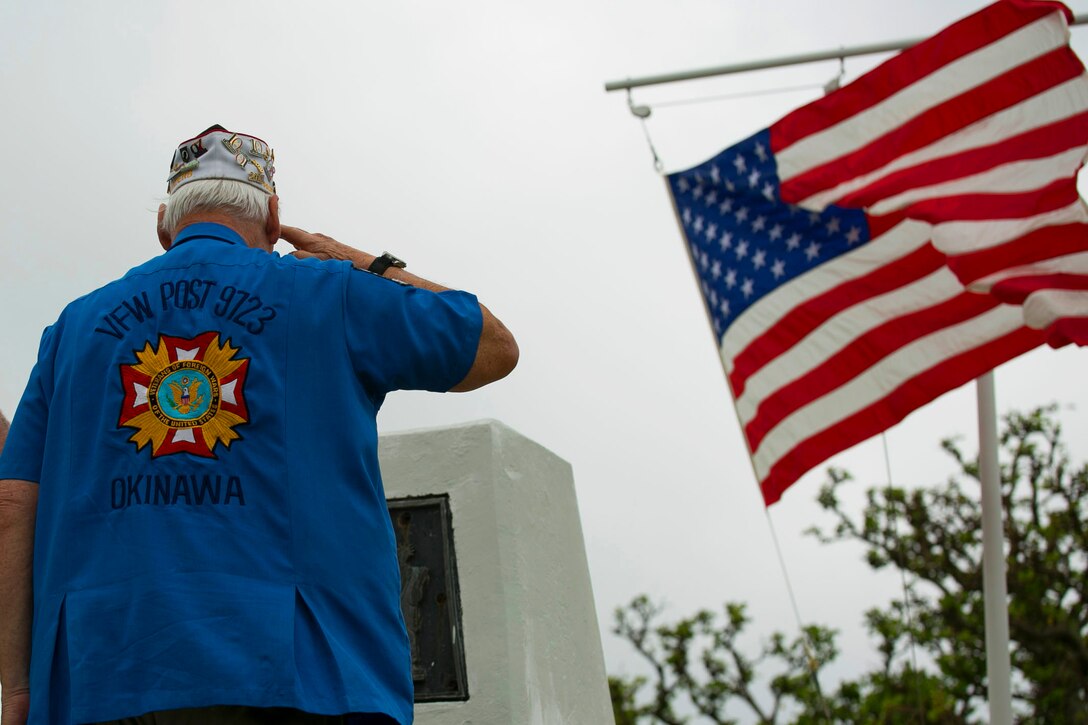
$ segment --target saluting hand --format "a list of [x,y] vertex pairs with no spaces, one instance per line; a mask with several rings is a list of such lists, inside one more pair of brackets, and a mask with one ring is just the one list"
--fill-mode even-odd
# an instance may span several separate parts
[[356,268],[365,269],[373,262],[374,256],[346,245],[327,235],[319,233],[312,233],[296,227],[281,225],[280,237],[297,249],[291,255],[300,258],[312,257],[324,260],[334,259],[350,261]]

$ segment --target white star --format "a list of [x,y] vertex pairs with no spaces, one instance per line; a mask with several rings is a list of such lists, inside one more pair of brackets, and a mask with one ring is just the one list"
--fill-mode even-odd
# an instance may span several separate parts
[[816,241],[811,241],[809,245],[805,248],[805,252],[806,258],[810,261],[814,260],[819,254],[820,249],[820,245],[815,242]]
[[756,155],[760,161],[767,161],[767,151],[765,147],[761,142],[757,142],[754,147],[754,151]]
[[718,260],[714,260],[711,266],[710,272],[713,278],[716,280],[721,277],[722,273],[721,266],[721,262]]
[[728,289],[732,289],[736,284],[736,271],[733,269],[727,269],[725,276],[725,284]]
[[748,176],[748,182],[750,187],[755,188],[759,181],[761,175],[758,169],[754,169]]
[[826,227],[828,234],[832,234],[837,233],[840,229],[840,221],[838,217],[832,217],[826,225]]
[[709,194],[705,197],[704,202],[707,206],[713,205],[717,200],[717,193],[715,190],[711,190]]
[[697,233],[701,232],[704,226],[704,221],[702,216],[697,216],[693,224],[693,230]]
[[710,173],[712,181],[716,184],[720,183],[720,169],[715,164],[711,168]]
[[738,223],[745,221],[748,217],[749,211],[746,207],[742,207],[734,213],[735,218]]
[[753,256],[752,262],[755,269],[758,270],[762,268],[765,264],[765,257],[766,255],[764,250],[760,249],[755,252]]
[[784,264],[782,260],[776,259],[772,265],[771,271],[773,276],[777,279],[781,278],[784,274]]
[[788,250],[792,251],[797,249],[801,240],[800,234],[794,232],[788,239],[786,244]]
[[694,199],[698,199],[702,197],[704,193],[704,188],[700,185],[695,188],[692,194]]
[[778,240],[782,235],[784,231],[782,226],[780,224],[776,224],[769,232],[769,238],[773,241]]
[[860,240],[860,236],[861,232],[860,228],[854,226],[849,229],[846,235],[846,240],[850,245],[855,244]]
[[709,297],[709,301],[712,308],[718,305],[719,298],[715,289],[711,289]]
[[723,316],[728,316],[730,312],[729,300],[723,298],[719,306],[719,309]]
[[765,216],[759,215],[752,223],[752,227],[755,232],[761,231],[765,228],[766,220]]
[[769,182],[764,184],[762,191],[762,195],[769,201],[773,201],[775,196],[774,186]]
[[815,225],[820,219],[820,214],[817,212],[809,212],[809,224]]
[[703,252],[698,258],[699,265],[704,271],[708,268],[709,264],[709,259],[707,253]]
[[754,284],[752,280],[746,277],[741,286],[741,292],[744,294],[745,298],[749,298],[753,294],[753,290]]
[[733,205],[733,201],[731,198],[727,198],[722,201],[718,208],[719,213],[723,215],[732,210]]
[[738,259],[742,259],[746,257],[748,252],[748,247],[749,245],[747,241],[743,240],[736,246],[735,253]]
[[677,183],[677,187],[681,193],[687,192],[690,188],[690,185],[686,177],[680,177]]
[[689,225],[692,220],[692,213],[690,208],[684,208],[682,212],[682,218],[685,225]]
[[720,238],[719,245],[722,251],[728,250],[732,245],[732,241],[733,235],[728,232],[723,232]]
[[743,157],[738,154],[735,158],[733,162],[738,174],[742,173],[747,169],[746,163]]
[[734,192],[736,190],[736,186],[732,180],[726,179],[725,184],[726,189],[730,192]]
[[713,241],[717,236],[717,224],[712,223],[708,225],[706,231],[706,239]]

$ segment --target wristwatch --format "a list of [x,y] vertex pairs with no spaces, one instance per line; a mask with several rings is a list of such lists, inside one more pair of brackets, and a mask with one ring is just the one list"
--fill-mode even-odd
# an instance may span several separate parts
[[402,269],[406,268],[406,262],[396,257],[388,252],[383,252],[381,256],[377,257],[368,267],[368,271],[381,276],[391,267]]

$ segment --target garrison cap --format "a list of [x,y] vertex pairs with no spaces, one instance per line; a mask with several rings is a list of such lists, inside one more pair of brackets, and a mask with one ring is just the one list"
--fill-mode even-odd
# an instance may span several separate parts
[[275,193],[274,172],[274,153],[268,144],[256,137],[229,131],[218,125],[214,125],[195,137],[182,142],[175,151],[171,163],[167,193],[172,193],[188,182],[207,179],[226,179],[244,182],[271,194]]

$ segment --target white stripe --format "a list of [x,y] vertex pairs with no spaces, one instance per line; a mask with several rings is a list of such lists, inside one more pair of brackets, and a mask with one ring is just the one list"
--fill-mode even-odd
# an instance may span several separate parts
[[933,242],[935,247],[947,256],[955,256],[1001,245],[1018,238],[1034,230],[1049,226],[1073,223],[1088,223],[1088,213],[1082,200],[1079,199],[1068,206],[1031,217],[1012,219],[973,221],[956,221],[940,223],[933,230]]
[[874,215],[886,214],[920,201],[963,194],[980,193],[993,194],[1026,192],[1039,189],[1056,180],[1072,178],[1084,160],[1088,146],[1079,146],[1049,157],[1013,162],[1001,165],[980,173],[943,183],[914,188],[876,203],[868,210]]
[[822,131],[809,135],[776,154],[780,179],[784,181],[853,151],[895,129],[927,110],[1003,74],[1009,70],[1066,44],[1067,30],[1060,13],[1056,11],[992,43],[953,61],[884,100]]
[[878,182],[893,173],[976,148],[981,148],[1076,115],[1088,108],[1088,74],[1083,74],[1016,105],[989,116],[946,136],[927,146],[897,157],[881,168],[846,181],[833,188],[816,193],[798,203],[805,208],[820,210],[849,194]]
[[1051,258],[1030,264],[1004,269],[999,272],[972,282],[968,288],[973,292],[985,293],[1002,280],[1039,275],[1062,274],[1088,276],[1088,251]]
[[[742,426],[751,422],[763,400],[783,386],[803,377],[861,336],[879,326],[904,315],[942,303],[964,292],[964,288],[948,267],[942,267],[931,274],[912,283],[876,297],[864,300],[831,318],[796,345],[769,363],[748,379],[743,393],[736,401],[736,407]],[[869,364],[876,364],[878,360],[872,359]]]
[[1059,319],[1064,318],[1088,318],[1088,292],[1081,290],[1041,290],[1030,295],[1024,303],[1024,319],[1028,326],[1037,329],[1045,329]]
[[733,371],[733,358],[797,306],[847,281],[861,277],[917,250],[929,242],[930,226],[922,222],[907,220],[875,239],[855,249],[809,271],[769,293],[745,310],[728,328],[722,338],[720,352],[727,374]]
[[950,358],[973,349],[1015,330],[1024,324],[1019,306],[1002,305],[984,314],[938,331],[905,346],[837,389],[797,410],[768,433],[752,456],[757,477],[762,481],[774,464],[801,442],[818,433],[834,426],[855,413],[879,401],[922,372],[941,365]]

